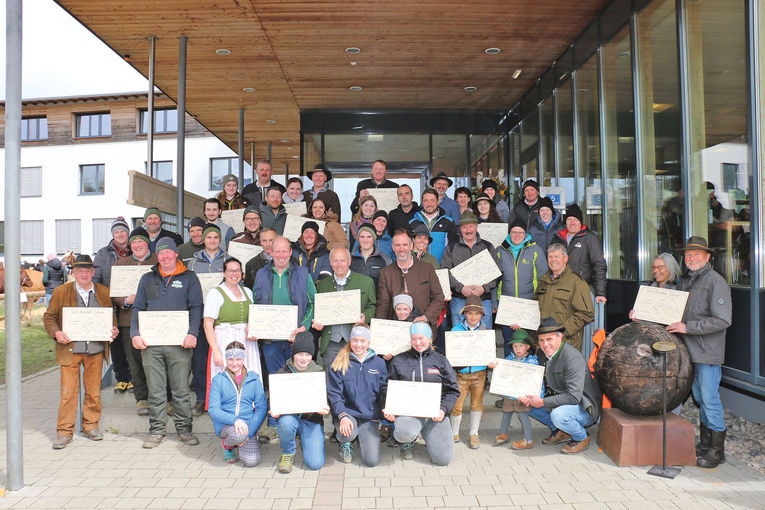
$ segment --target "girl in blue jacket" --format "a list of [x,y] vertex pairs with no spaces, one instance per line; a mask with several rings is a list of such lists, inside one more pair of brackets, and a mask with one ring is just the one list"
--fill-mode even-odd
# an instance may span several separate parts
[[212,380],[209,397],[209,414],[213,422],[216,434],[223,439],[223,459],[229,463],[235,463],[238,455],[246,467],[255,467],[261,459],[258,441],[255,434],[266,414],[267,405],[263,388],[260,378],[255,371],[248,372],[244,367],[245,349],[241,342],[231,342],[225,349],[226,370],[216,375]]

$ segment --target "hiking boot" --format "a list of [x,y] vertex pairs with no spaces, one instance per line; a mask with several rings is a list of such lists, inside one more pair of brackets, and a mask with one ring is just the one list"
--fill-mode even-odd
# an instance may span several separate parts
[[61,449],[65,448],[68,444],[72,442],[73,437],[68,435],[58,434],[56,440],[52,444],[52,449]]
[[711,444],[711,429],[707,428],[704,424],[700,423],[700,432],[699,441],[696,443],[695,448],[696,456],[701,457],[705,455],[709,449]]
[[198,402],[198,401],[192,406],[191,411],[192,416],[202,416],[205,412],[205,406],[204,402]]
[[120,381],[115,385],[114,390],[115,393],[119,393],[124,394],[128,389],[128,382]]
[[499,446],[507,443],[509,440],[508,436],[505,434],[500,434],[496,436],[495,442],[495,446]]
[[137,402],[137,415],[142,416],[148,416],[149,414],[148,400],[140,400],[138,401]]
[[161,434],[151,434],[143,443],[143,448],[150,449],[157,447],[161,443],[165,440],[165,435]]
[[234,463],[237,461],[236,448],[230,448],[232,449],[227,448],[224,443],[222,447],[223,459],[226,463]]
[[469,440],[469,448],[472,449],[478,449],[479,447],[479,438],[478,434],[471,434]]
[[199,440],[195,435],[190,432],[183,432],[178,434],[178,439],[182,442],[187,446],[195,446],[199,444]]
[[276,427],[265,425],[258,434],[258,442],[265,444],[270,443],[274,439],[278,439],[278,432]]
[[557,429],[551,433],[548,437],[542,440],[542,443],[548,445],[553,445],[557,444],[571,440],[571,436],[563,431]]
[[380,440],[381,442],[385,442],[390,438],[392,434],[392,430],[393,430],[391,425],[381,425],[380,430]]
[[173,404],[172,402],[168,402],[167,405],[167,413],[168,417],[170,417],[174,415],[174,409]]
[[407,443],[401,443],[401,451],[400,449],[402,459],[405,460],[411,460],[413,457],[412,449],[413,447],[413,443],[409,442],[405,442]]
[[128,382],[127,385],[127,391],[131,393],[134,393],[135,389],[133,384],[132,382]]
[[281,473],[291,473],[294,459],[294,454],[282,454],[278,467],[278,471]]
[[97,427],[83,432],[83,435],[89,439],[93,441],[99,441],[103,440],[104,437]]
[[707,452],[702,456],[697,459],[698,466],[704,468],[715,468],[720,464],[725,463],[724,448],[724,444],[726,435],[726,431],[715,431],[710,429],[710,446]]
[[590,443],[590,437],[588,434],[585,439],[581,441],[577,441],[573,440],[569,441],[568,444],[561,449],[561,452],[565,454],[575,454],[587,449]]
[[527,441],[525,438],[520,440],[516,441],[511,444],[511,448],[515,450],[521,450],[533,448],[534,444],[534,441]]
[[353,450],[351,442],[342,442],[339,447],[340,453],[340,458],[341,462],[346,463],[351,463],[353,458]]

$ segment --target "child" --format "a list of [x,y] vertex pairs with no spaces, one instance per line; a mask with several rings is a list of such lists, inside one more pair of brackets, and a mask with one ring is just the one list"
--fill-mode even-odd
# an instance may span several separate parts
[[[534,443],[532,439],[531,424],[529,417],[529,407],[522,404],[516,399],[505,397],[503,403],[503,415],[499,435],[496,437],[495,446],[499,446],[508,442],[507,432],[513,413],[517,412],[521,423],[524,435],[523,439],[516,441],[511,444],[511,448],[517,450],[528,449],[533,447]],[[512,352],[507,356],[507,360],[515,361],[535,365],[539,365],[537,357],[531,350],[530,338],[525,329],[519,327],[514,333],[509,342]],[[544,384],[540,396],[544,398]]]
[[[450,415],[451,426],[455,443],[459,441],[459,429],[461,421],[463,405],[468,393],[471,395],[470,404],[471,411],[469,448],[476,450],[479,446],[479,438],[478,431],[483,412],[482,401],[486,380],[487,368],[494,368],[497,364],[493,362],[486,366],[454,367],[457,373],[457,381],[459,385],[460,395]],[[471,295],[467,297],[465,305],[460,312],[466,317],[454,327],[451,331],[472,331],[489,329],[481,322],[484,314],[482,303],[478,296]]]

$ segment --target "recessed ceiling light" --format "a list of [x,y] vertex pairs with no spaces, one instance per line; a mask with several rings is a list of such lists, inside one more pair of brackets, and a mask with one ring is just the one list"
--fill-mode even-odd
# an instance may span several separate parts
[[360,91],[364,89],[360,86],[350,86],[349,89],[351,91]]
[[243,90],[243,92],[250,93],[254,92],[257,90],[253,87],[245,87],[241,90]]
[[349,63],[351,64],[349,65],[353,66],[357,66],[357,62],[353,61]]
[[216,49],[215,52],[216,54],[226,56],[224,55],[229,55],[231,54],[231,50],[223,48],[218,48],[220,49]]
[[292,157],[292,159],[299,159],[300,156],[298,155],[294,155],[290,157]]
[[468,86],[464,88],[465,92],[471,93],[476,91],[478,90],[477,87],[473,86]]
[[513,73],[512,75],[512,79],[516,79],[521,75],[522,71],[521,69],[516,69]]
[[357,54],[361,52],[361,49],[357,47],[349,47],[345,49],[345,52],[349,54]]
[[281,139],[280,142],[283,143],[288,143],[291,141],[288,139]]
[[500,48],[492,47],[490,48],[485,49],[485,53],[491,55],[500,53],[502,51]]
[[265,123],[273,124],[277,123],[277,121],[273,119],[269,119],[265,121],[267,122]]
[[354,126],[350,129],[354,130],[358,130],[363,129],[364,126],[362,125],[356,125],[358,126]]

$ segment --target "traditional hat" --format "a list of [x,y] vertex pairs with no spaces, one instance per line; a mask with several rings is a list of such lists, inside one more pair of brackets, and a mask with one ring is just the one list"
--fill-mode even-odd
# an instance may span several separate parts
[[511,338],[508,343],[510,344],[517,343],[521,343],[531,345],[531,339],[527,331],[522,328],[518,328],[520,329],[515,330]]
[[700,236],[690,236],[685,246],[680,251],[695,250],[703,250],[709,253],[714,253],[713,249],[709,247],[706,239]]
[[458,220],[457,226],[460,227],[469,224],[478,224],[479,222],[477,218],[473,212],[466,210],[460,217],[459,222]]
[[460,311],[460,314],[464,314],[469,311],[475,311],[484,314],[484,311],[481,300],[478,296],[472,295],[466,298],[466,303]]
[[537,331],[540,334],[555,332],[564,332],[565,330],[564,326],[559,325],[556,319],[552,317],[548,317],[541,320],[540,325]]
[[446,180],[450,188],[453,184],[453,181],[444,173],[446,172],[440,172],[434,177],[429,180],[431,186],[434,186],[434,183],[439,180]]
[[76,257],[74,263],[72,264],[72,268],[96,268],[90,256],[86,254],[82,254],[77,256]]
[[317,164],[312,171],[307,172],[306,176],[310,179],[311,179],[314,173],[318,171],[323,172],[326,176],[326,181],[330,181],[332,179],[332,175],[331,171],[327,169],[324,165],[320,164]]

